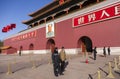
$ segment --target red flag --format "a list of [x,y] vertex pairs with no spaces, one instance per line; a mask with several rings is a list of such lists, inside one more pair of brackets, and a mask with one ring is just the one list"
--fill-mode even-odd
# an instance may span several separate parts
[[9,25],[6,26],[7,31],[11,30],[11,26]]
[[3,27],[2,32],[7,32],[7,28],[5,27]]
[[9,25],[5,26],[7,27],[3,27],[2,32],[7,32],[13,29],[14,28],[16,28],[16,24],[13,24]]
[[5,32],[4,28],[3,30],[2,28],[2,32]]
[[11,24],[11,29],[16,28],[16,24]]

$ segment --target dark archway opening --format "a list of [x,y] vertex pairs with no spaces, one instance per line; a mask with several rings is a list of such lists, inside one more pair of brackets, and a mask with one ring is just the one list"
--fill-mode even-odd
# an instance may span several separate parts
[[79,46],[82,50],[82,52],[88,51],[86,52],[92,52],[92,41],[89,37],[85,36],[82,36],[78,41],[78,48]]
[[31,43],[29,46],[29,50],[33,50],[34,49],[34,45]]
[[46,45],[46,49],[50,49],[51,52],[54,52],[55,45],[55,41],[54,40],[50,38],[50,40],[49,38]]

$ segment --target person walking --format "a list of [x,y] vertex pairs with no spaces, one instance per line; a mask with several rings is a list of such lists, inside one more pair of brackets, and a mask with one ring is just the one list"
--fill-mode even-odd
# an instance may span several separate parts
[[108,55],[110,55],[110,50],[111,52],[110,47],[108,47],[107,51],[108,49]]
[[21,50],[19,50],[19,56],[21,56]]
[[94,56],[94,60],[96,60],[97,53],[96,48],[98,47],[94,47],[93,52]]
[[106,50],[104,46],[103,50],[103,54],[106,58]]
[[62,76],[65,69],[65,66],[66,54],[63,46],[60,52],[60,56],[61,64],[61,73],[60,73]]
[[60,58],[58,53],[58,49],[59,48],[55,47],[54,52],[52,54],[52,60],[53,64],[54,74],[57,78],[58,76],[58,75],[60,72]]

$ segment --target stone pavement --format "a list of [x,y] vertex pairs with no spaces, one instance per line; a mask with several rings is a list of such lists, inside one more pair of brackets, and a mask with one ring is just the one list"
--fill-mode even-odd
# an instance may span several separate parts
[[[0,79],[98,79],[97,73],[98,69],[101,73],[101,79],[110,79],[112,78],[107,78],[108,73],[108,62],[110,61],[112,64],[112,69],[113,75],[116,77],[113,79],[120,79],[120,70],[116,72],[114,70],[113,72],[114,64],[113,60],[116,56],[118,62],[118,56],[113,55],[105,57],[103,57],[99,55],[98,54],[97,59],[95,62],[92,58],[92,55],[89,56],[89,62],[87,63],[85,63],[85,58],[80,55],[67,55],[67,60],[69,61],[69,65],[67,66],[66,70],[63,75],[56,77],[54,76],[53,71],[53,67],[51,63],[50,65],[50,58],[51,58],[50,54],[40,55],[35,55],[29,54],[31,55],[24,55],[20,56],[16,55],[0,55]],[[10,67],[12,74],[7,75],[8,67]],[[10,63],[10,66],[7,65]],[[33,67],[35,66],[36,68]]]

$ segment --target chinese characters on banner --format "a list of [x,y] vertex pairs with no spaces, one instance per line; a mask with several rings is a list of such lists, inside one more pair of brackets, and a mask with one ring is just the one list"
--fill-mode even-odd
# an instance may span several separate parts
[[73,21],[73,27],[77,27],[83,25],[85,25],[91,23],[98,22],[99,21],[108,19],[120,16],[120,3],[115,5],[109,6],[100,10],[97,10],[84,15],[76,17],[72,19]]
[[12,38],[12,41],[22,40],[25,39],[32,38],[36,37],[36,31],[34,31],[21,35],[17,36]]

